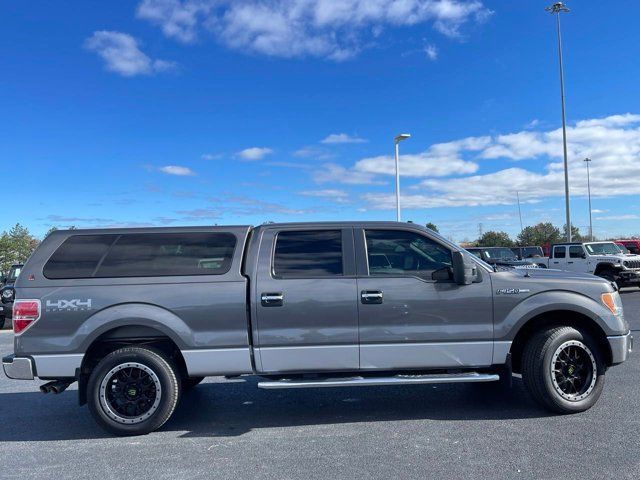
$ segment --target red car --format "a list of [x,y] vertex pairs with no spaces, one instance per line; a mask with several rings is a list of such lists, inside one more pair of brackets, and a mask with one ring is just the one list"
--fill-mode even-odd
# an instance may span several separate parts
[[630,253],[635,254],[640,254],[640,240],[636,239],[632,239],[626,240],[622,239],[624,240],[615,240],[615,243],[622,245],[628,249]]

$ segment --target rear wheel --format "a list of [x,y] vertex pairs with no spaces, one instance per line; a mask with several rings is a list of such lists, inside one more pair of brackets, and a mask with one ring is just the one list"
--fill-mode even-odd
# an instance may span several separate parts
[[605,367],[602,355],[595,341],[585,333],[571,327],[554,327],[540,332],[533,337],[525,347],[522,362],[522,373],[525,386],[534,399],[543,406],[557,413],[575,413],[587,410],[595,404],[603,390],[605,378]]
[[117,435],[139,435],[151,432],[161,427],[173,414],[179,399],[181,386],[176,367],[171,360],[158,350],[146,347],[125,347],[111,353],[101,360],[90,374],[87,389],[89,408],[95,420],[106,430]]

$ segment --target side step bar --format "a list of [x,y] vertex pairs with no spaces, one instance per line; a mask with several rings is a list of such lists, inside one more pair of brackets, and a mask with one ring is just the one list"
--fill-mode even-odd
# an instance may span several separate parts
[[305,388],[356,386],[374,386],[416,384],[453,383],[480,382],[499,381],[499,375],[471,372],[469,373],[443,374],[407,375],[398,375],[387,377],[365,377],[361,376],[349,377],[343,377],[309,380],[295,380],[285,379],[274,381],[265,381],[257,383],[259,388],[266,389]]

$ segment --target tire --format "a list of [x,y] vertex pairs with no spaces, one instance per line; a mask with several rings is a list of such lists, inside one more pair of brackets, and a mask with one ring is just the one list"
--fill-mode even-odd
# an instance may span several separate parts
[[617,284],[617,279],[614,271],[612,270],[604,270],[597,275],[611,282],[613,282]]
[[205,377],[186,377],[182,379],[182,390],[185,391],[192,389],[202,382],[203,381]]
[[[180,377],[175,373],[179,370],[161,351],[147,347],[136,347],[119,348],[102,359],[90,374],[87,387],[87,399],[90,412],[99,425],[107,431],[120,436],[142,435],[157,430],[171,417],[179,401],[181,389]],[[124,383],[124,387],[118,387]]]
[[[540,404],[551,411],[562,414],[578,413],[587,410],[593,406],[601,395],[605,381],[605,366],[602,354],[596,342],[585,333],[571,327],[564,326],[550,328],[537,333],[524,348],[522,363],[522,374],[524,383],[531,396]],[[553,372],[554,367],[558,373]]]

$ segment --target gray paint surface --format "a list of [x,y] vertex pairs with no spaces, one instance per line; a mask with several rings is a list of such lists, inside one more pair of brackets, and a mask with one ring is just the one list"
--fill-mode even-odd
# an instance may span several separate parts
[[[479,281],[466,285],[407,277],[372,277],[367,274],[361,232],[363,228],[408,230],[427,237],[457,252],[460,248],[418,225],[392,222],[345,222],[341,223],[273,224],[256,227],[202,227],[108,230],[109,233],[225,231],[234,234],[238,241],[230,271],[223,275],[111,279],[49,280],[42,276],[42,266],[59,245],[71,234],[90,234],[104,231],[62,231],[49,235],[26,264],[16,286],[18,298],[37,298],[43,301],[42,319],[14,340],[17,355],[82,355],[97,338],[118,328],[146,328],[171,338],[186,355],[189,370],[199,375],[247,373],[253,369],[250,353],[254,351],[256,372],[352,371],[359,369],[392,369],[487,366],[504,360],[510,342],[529,319],[549,311],[566,310],[583,314],[594,321],[608,337],[627,334],[628,324],[605,309],[600,302],[601,293],[614,291],[612,286],[599,277],[547,270],[512,270],[495,272],[478,262]],[[342,229],[345,275],[333,278],[282,279],[274,277],[271,266],[275,235],[281,230]],[[47,309],[47,303],[70,299],[91,300],[91,309]],[[363,290],[383,291],[383,304],[364,305],[359,298]],[[259,300],[263,293],[283,294],[283,306],[264,307]],[[516,294],[497,293],[508,289],[520,289]]]

